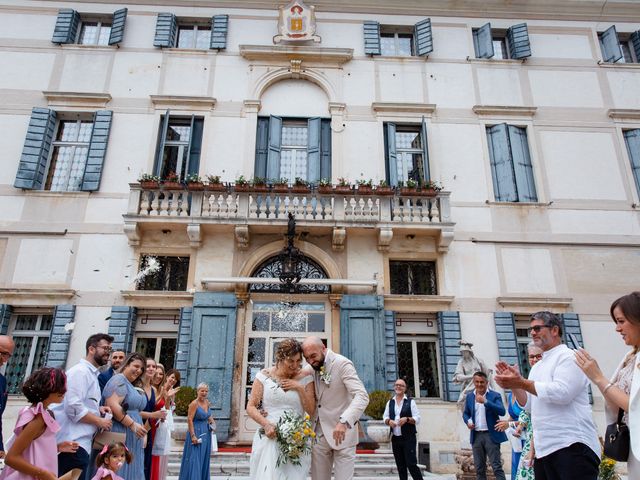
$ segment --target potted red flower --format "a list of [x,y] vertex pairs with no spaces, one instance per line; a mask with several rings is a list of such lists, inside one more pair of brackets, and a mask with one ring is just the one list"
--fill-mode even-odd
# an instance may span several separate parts
[[160,177],[151,174],[143,173],[138,179],[142,189],[155,189],[159,187],[160,181]]
[[162,182],[162,185],[165,190],[183,190],[183,185],[180,181],[179,176],[174,172],[169,172]]

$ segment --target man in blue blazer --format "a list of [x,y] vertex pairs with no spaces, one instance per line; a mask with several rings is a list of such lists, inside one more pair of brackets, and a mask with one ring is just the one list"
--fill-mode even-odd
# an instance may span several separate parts
[[486,462],[487,456],[497,480],[505,480],[505,474],[502,465],[500,450],[500,443],[507,441],[506,433],[496,431],[495,427],[500,415],[505,415],[505,408],[500,394],[488,389],[488,378],[484,372],[479,371],[474,373],[473,380],[475,389],[466,395],[463,419],[470,431],[470,438],[476,471],[476,479],[481,480],[486,480]]

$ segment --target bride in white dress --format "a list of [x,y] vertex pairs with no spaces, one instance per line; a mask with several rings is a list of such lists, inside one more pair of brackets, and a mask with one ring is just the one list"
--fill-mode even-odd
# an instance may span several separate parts
[[[309,473],[311,458],[310,453],[302,457],[299,466],[288,463],[277,466],[278,450],[275,427],[282,415],[289,410],[301,415],[307,413],[313,418],[316,406],[312,371],[302,371],[302,348],[300,343],[292,338],[281,341],[275,353],[276,365],[257,374],[253,384],[247,408],[247,414],[264,429],[263,435],[257,431],[254,437],[250,462],[250,479],[261,480],[306,480]],[[262,410],[258,409],[262,401]]]

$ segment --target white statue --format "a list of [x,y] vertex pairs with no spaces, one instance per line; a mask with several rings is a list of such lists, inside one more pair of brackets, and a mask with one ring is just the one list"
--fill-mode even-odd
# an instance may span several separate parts
[[453,382],[461,385],[461,391],[457,402],[459,406],[463,406],[466,394],[474,389],[474,385],[472,379],[475,372],[480,371],[484,372],[487,376],[489,380],[489,387],[494,390],[497,390],[493,379],[493,370],[488,368],[485,363],[474,355],[472,348],[472,343],[460,340],[459,344],[462,357],[458,362],[453,378]]

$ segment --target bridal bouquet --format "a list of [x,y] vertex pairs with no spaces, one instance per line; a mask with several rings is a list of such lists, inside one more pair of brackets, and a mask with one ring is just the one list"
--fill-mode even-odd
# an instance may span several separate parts
[[[280,418],[276,426],[276,440],[279,452],[278,453],[277,466],[283,465],[289,463],[300,466],[301,462],[301,457],[310,453],[316,436],[312,428],[310,417],[306,413],[302,416],[292,411],[286,411]],[[264,433],[263,428],[260,433]]]

